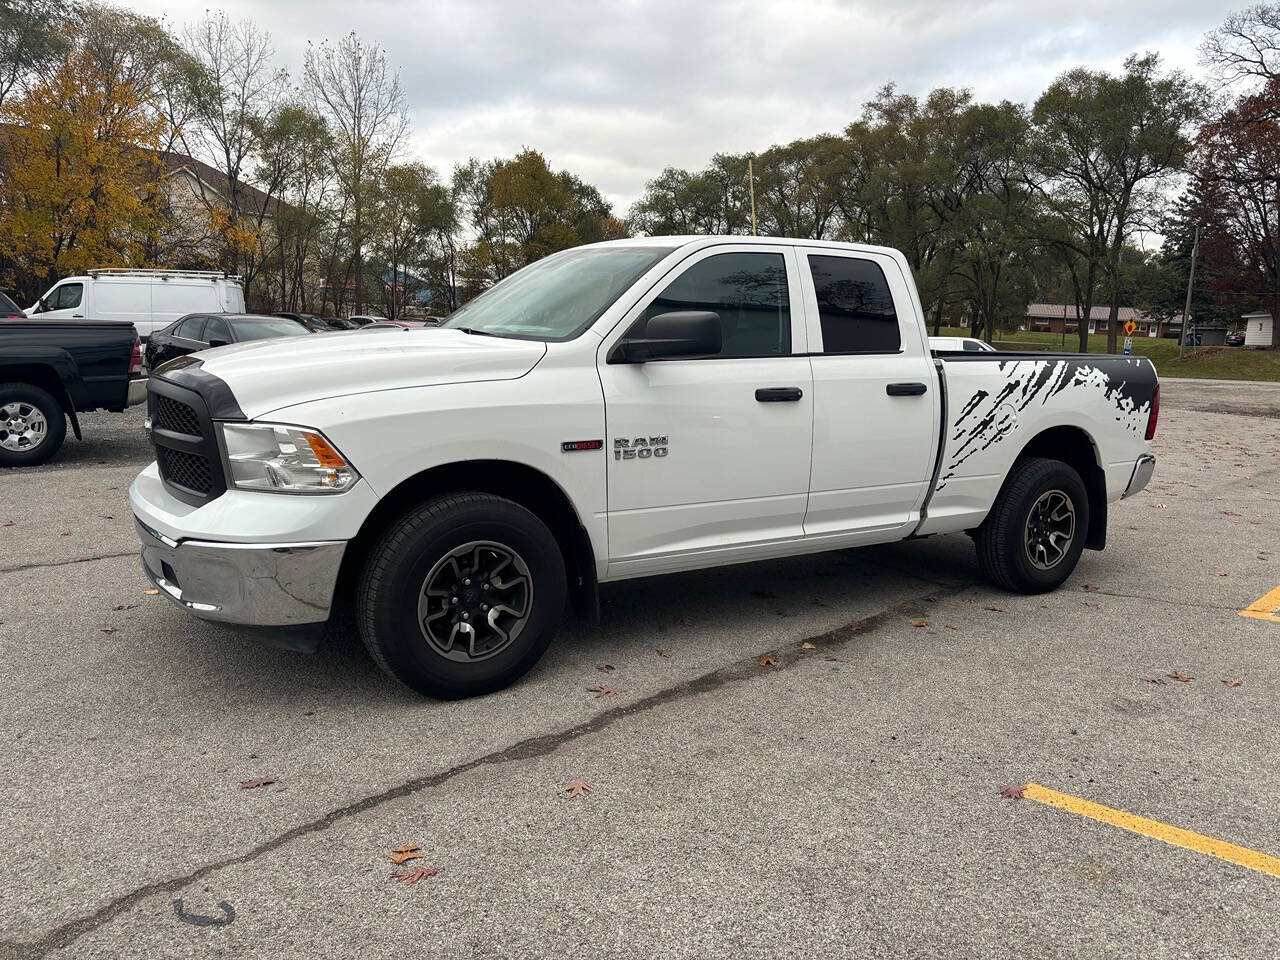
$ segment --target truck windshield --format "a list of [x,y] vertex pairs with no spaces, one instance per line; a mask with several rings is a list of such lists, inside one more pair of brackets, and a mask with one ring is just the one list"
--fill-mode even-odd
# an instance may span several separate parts
[[537,340],[567,340],[577,336],[593,322],[644,273],[676,247],[644,246],[578,248],[551,255],[514,273],[450,315],[440,326],[483,334]]

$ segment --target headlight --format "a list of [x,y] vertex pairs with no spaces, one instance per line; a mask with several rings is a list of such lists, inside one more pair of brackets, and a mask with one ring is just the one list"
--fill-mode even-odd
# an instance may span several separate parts
[[234,488],[305,494],[323,494],[340,493],[350,488],[360,476],[319,432],[285,425],[220,423],[229,469],[228,484]]

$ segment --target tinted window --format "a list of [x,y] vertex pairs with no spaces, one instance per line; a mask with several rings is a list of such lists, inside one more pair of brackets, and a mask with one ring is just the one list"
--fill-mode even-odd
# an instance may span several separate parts
[[844,257],[809,255],[808,259],[817,297],[825,353],[896,352],[901,346],[899,329],[892,296],[882,270],[874,261]]
[[791,328],[788,289],[784,257],[776,253],[728,253],[712,256],[693,265],[667,287],[645,310],[645,319],[667,312],[688,310],[713,311],[720,315],[723,333],[722,357],[752,357],[785,355],[791,352]]
[[207,320],[201,340],[209,344],[215,339],[227,344],[232,341],[230,330],[225,319],[219,316],[211,316]]
[[982,352],[982,347],[976,341],[970,340],[964,340],[962,344],[962,350],[968,352]]
[[2,291],[0,291],[0,317],[20,317],[24,316],[23,312],[12,299],[11,299]]
[[173,336],[185,338],[199,341],[202,339],[201,334],[201,329],[205,322],[204,316],[193,316],[180,321],[172,332]]
[[235,326],[238,341],[248,341],[301,335],[308,333],[305,327],[293,320],[279,318],[268,320],[236,321]]
[[80,306],[82,299],[82,283],[72,283],[60,286],[57,291],[57,302],[54,306],[55,309],[68,309]]

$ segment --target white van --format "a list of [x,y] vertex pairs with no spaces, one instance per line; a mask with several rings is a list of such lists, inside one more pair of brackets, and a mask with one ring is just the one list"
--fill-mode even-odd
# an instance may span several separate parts
[[64,278],[44,294],[36,304],[25,311],[31,317],[42,319],[126,320],[133,322],[140,338],[145,341],[152,334],[188,313],[244,313],[245,307],[241,278],[210,271],[102,269],[90,271],[88,275]]

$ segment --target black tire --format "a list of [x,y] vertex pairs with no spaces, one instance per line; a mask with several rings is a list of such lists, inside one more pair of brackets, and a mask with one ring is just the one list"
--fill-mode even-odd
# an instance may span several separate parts
[[[539,661],[553,638],[564,612],[567,587],[565,562],[554,535],[536,515],[513,501],[487,494],[466,492],[438,496],[406,513],[389,526],[369,554],[357,584],[355,614],[361,637],[372,658],[384,671],[418,693],[441,699],[456,699],[493,692],[514,683]],[[449,565],[451,553],[478,542],[483,563],[499,564],[502,549],[516,559],[508,561],[509,582],[527,581],[525,619],[513,626],[515,613],[501,615],[499,624],[510,637],[504,644],[499,633],[486,625],[478,604],[497,594],[477,595],[478,587],[456,590],[461,604],[453,607],[443,623],[424,627],[419,602],[429,588],[451,578],[458,582],[474,566],[464,557]],[[492,651],[472,646],[475,655],[461,648],[477,633],[461,634],[448,652],[441,650],[442,634],[468,609]],[[480,576],[485,587],[505,583],[500,576]],[[427,621],[445,616],[427,607]],[[423,603],[444,605],[446,600],[424,599]]]
[[[11,382],[0,384],[0,467],[15,467],[30,466],[42,463],[54,456],[64,442],[66,431],[66,421],[62,405],[48,392],[31,384]],[[35,408],[44,419],[45,429],[42,439],[33,444],[24,444],[22,449],[11,449],[7,443],[11,436],[5,427],[10,421],[3,411],[12,405],[20,412],[28,405]]]
[[[1066,463],[1053,459],[1029,458],[1016,464],[985,521],[977,530],[975,541],[979,563],[984,573],[995,585],[1012,592],[1032,594],[1050,591],[1062,584],[1074,570],[1084,547],[1089,525],[1089,503],[1086,488],[1078,473]],[[1040,527],[1030,518],[1033,510],[1055,507],[1058,517],[1067,517],[1068,511],[1055,494],[1060,494],[1068,503],[1072,520],[1070,541],[1063,541],[1060,535],[1066,520],[1052,521],[1040,516]],[[1043,550],[1060,550],[1056,559]],[[1036,529],[1046,529],[1044,536],[1035,536]],[[1028,536],[1037,541],[1034,547],[1028,545]]]

